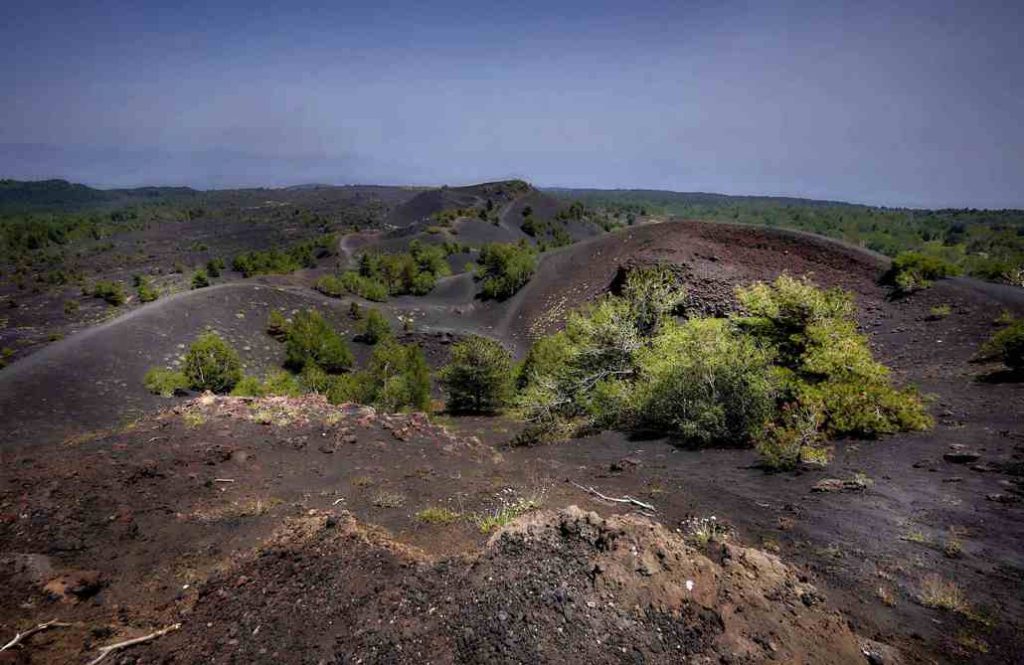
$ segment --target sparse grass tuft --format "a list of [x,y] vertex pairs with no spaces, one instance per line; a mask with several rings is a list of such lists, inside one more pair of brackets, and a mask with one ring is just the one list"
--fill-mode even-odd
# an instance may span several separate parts
[[375,495],[371,502],[374,506],[382,508],[399,508],[405,505],[406,501],[406,496],[397,492],[382,491]]
[[481,532],[486,534],[505,526],[521,516],[538,509],[542,506],[542,499],[538,497],[527,498],[511,496],[503,496],[495,509],[489,513],[476,514],[474,520]]
[[918,598],[919,602],[926,607],[937,609],[949,610],[963,613],[968,610],[969,606],[962,590],[954,582],[943,579],[937,575],[932,574],[923,578]]
[[197,412],[188,412],[182,415],[183,420],[188,427],[193,428],[203,425],[206,421],[206,417],[202,414]]
[[718,522],[716,515],[704,518],[694,517],[683,521],[683,530],[687,541],[699,547],[705,547],[712,541],[723,542],[728,539],[731,534],[731,529],[723,523]]
[[443,507],[429,507],[416,512],[415,517],[418,521],[430,524],[445,525],[450,524],[462,518],[462,514]]

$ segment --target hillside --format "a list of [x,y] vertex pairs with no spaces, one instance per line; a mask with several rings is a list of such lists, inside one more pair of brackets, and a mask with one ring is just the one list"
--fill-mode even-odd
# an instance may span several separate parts
[[[65,317],[58,298],[73,297],[102,318],[0,369],[1,452],[8,470],[0,480],[0,579],[9,592],[0,603],[0,630],[11,634],[53,619],[70,624],[35,633],[12,653],[18,663],[87,661],[100,646],[180,625],[123,654],[147,662],[349,662],[678,662],[680,655],[717,662],[864,662],[906,663],[1011,662],[1020,650],[1024,532],[1021,528],[1024,383],[976,357],[979,349],[1009,316],[1024,316],[1024,291],[961,276],[898,297],[881,279],[891,261],[862,247],[798,231],[639,216],[630,225],[611,208],[563,201],[517,182],[489,184],[432,190],[309,187],[296,190],[238,190],[188,219],[160,219],[104,237],[120,253],[141,244],[140,264],[170,283],[192,275],[160,275],[154,270],[197,240],[189,264],[200,267],[213,252],[248,251],[296,242],[332,230],[336,242],[290,266],[246,276],[227,267],[211,286],[162,293],[156,301],[115,306],[79,293],[74,281],[37,294],[14,287],[5,340],[46,333]],[[829,462],[768,473],[750,445],[693,446],[671,436],[616,427],[587,429],[546,445],[518,445],[529,425],[517,411],[469,415],[443,410],[446,389],[438,377],[469,335],[486,335],[523,361],[537,339],[563,329],[572,310],[626,290],[629,275],[652,266],[666,267],[686,290],[677,312],[679,325],[737,313],[737,289],[790,274],[851,294],[852,322],[893,381],[920,391],[935,425],[928,430],[828,439]],[[540,251],[542,239],[521,228],[528,218],[579,233],[568,245],[543,247],[526,282],[507,298],[484,298],[480,278],[464,268],[482,249],[426,255],[450,268],[424,293],[389,294],[380,301],[313,288],[382,251],[399,253],[402,269],[419,269],[414,248],[464,242],[492,233]],[[210,328],[235,350],[249,379],[285,375],[287,394],[218,396],[188,389],[154,395],[143,382],[149,368],[183,369],[193,340]],[[312,307],[351,353],[351,367],[328,378],[288,364],[294,340],[269,324],[272,311],[293,322]],[[415,349],[428,376],[427,413],[391,411],[369,397],[338,399],[327,380],[343,387],[382,373],[385,390],[410,379],[389,373],[398,349]],[[97,276],[128,281],[135,268],[91,257]],[[385,320],[393,342],[366,339],[370,308]]]

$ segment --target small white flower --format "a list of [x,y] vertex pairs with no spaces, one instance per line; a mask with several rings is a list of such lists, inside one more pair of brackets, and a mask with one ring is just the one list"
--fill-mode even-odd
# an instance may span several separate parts
[[694,587],[694,582],[691,580],[687,580],[685,584],[686,584],[686,587],[687,591],[692,591]]

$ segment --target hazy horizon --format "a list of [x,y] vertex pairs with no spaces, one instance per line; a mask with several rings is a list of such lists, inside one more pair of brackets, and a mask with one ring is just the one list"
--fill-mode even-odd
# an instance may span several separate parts
[[184,184],[198,189],[323,184],[453,185],[521,177],[541,187],[619,188],[814,198],[899,207],[1024,208],[1024,41],[1024,9],[1013,3],[908,2],[895,9],[887,3],[704,3],[527,2],[493,8],[464,2],[397,3],[385,8],[359,3],[305,3],[256,9],[244,2],[15,2],[0,30],[9,60],[0,77],[10,96],[0,111],[0,177],[27,179],[61,178],[101,188]]

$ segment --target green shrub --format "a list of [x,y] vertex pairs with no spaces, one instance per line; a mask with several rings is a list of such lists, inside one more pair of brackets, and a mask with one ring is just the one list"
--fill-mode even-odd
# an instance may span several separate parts
[[229,393],[242,378],[242,368],[241,361],[236,351],[215,332],[209,331],[200,335],[190,347],[186,355],[184,365],[184,373],[191,387],[197,390],[209,390],[216,393]]
[[412,345],[405,346],[388,339],[376,345],[366,372],[371,393],[370,402],[388,411],[395,411],[407,408],[424,411],[428,409],[430,404],[430,372],[424,354],[419,347]]
[[366,317],[361,322],[359,328],[360,332],[359,336],[360,340],[370,344],[375,344],[392,336],[392,332],[390,324],[385,316],[377,308],[370,308],[367,313]]
[[333,403],[355,402],[374,405],[386,411],[398,411],[403,409],[428,410],[430,403],[430,373],[422,350],[415,346],[404,346],[391,339],[385,339],[375,347],[367,368],[355,373],[326,377],[312,376],[303,378],[307,385],[314,385]]
[[749,337],[736,333],[725,319],[695,319],[679,325],[667,324],[651,345],[637,352],[638,373],[626,409],[632,422],[641,428],[672,434],[685,441],[701,445],[751,445],[773,414],[775,390],[771,368],[772,354]]
[[213,278],[217,278],[220,277],[221,273],[226,267],[225,261],[220,258],[211,258],[206,265],[206,270],[209,276]]
[[160,367],[154,367],[147,372],[144,378],[144,384],[147,390],[154,394],[167,397],[186,392],[189,388],[190,382],[183,372],[168,369]]
[[196,289],[208,287],[210,284],[209,278],[205,270],[200,269],[195,272],[191,281],[191,288]]
[[306,310],[297,314],[288,329],[286,337],[286,366],[300,372],[307,364],[312,363],[329,373],[339,373],[347,370],[352,366],[353,356],[344,339],[332,328],[317,310]]
[[144,303],[155,301],[159,297],[159,293],[152,285],[149,279],[143,275],[139,275],[136,281],[137,293],[140,301]]
[[119,306],[125,303],[127,298],[122,285],[120,282],[104,281],[99,281],[94,286],[91,293],[93,297],[101,298],[109,304],[115,306]]
[[[451,270],[447,260],[447,253],[444,247],[414,240],[410,243],[408,252],[390,253],[365,253],[359,257],[359,273],[346,273],[342,276],[346,290],[380,302],[388,295],[400,295],[404,294],[425,295],[433,289],[438,278],[449,275]],[[370,297],[367,293],[382,297]]]
[[270,373],[262,380],[248,375],[243,377],[235,386],[230,395],[236,396],[263,397],[266,396],[284,396],[295,397],[301,395],[303,391],[299,381],[293,374],[282,370],[277,370]]
[[908,293],[928,287],[935,280],[957,275],[961,273],[961,267],[941,257],[919,252],[903,252],[894,258],[890,268],[883,277],[883,281],[892,285],[901,293]]
[[317,239],[300,242],[286,249],[275,248],[270,250],[245,252],[235,257],[232,263],[233,269],[242,273],[244,277],[265,274],[280,274],[289,273],[302,268],[312,268],[316,266],[316,255],[329,255],[336,240],[333,234],[328,234]]
[[279,341],[284,341],[287,336],[289,328],[289,324],[283,313],[279,309],[274,309],[269,312],[266,328],[267,334]]
[[952,309],[950,305],[946,304],[931,307],[927,319],[933,321],[945,319],[952,313]]
[[820,416],[820,410],[795,403],[783,405],[775,420],[766,425],[762,434],[756,443],[756,448],[760,456],[762,467],[775,470],[792,470],[802,463],[813,462],[828,462],[828,451],[820,445],[822,440]]
[[447,394],[447,410],[454,412],[489,413],[499,411],[508,406],[513,395],[515,378],[511,353],[497,341],[488,338],[472,336],[452,346],[450,362],[440,371],[440,382]]
[[780,402],[817,410],[816,419],[823,432],[830,436],[877,436],[881,434],[926,429],[931,422],[916,391],[892,387],[889,369],[874,359],[866,338],[857,331],[853,303],[849,295],[837,290],[821,291],[806,279],[800,280],[784,275],[771,284],[759,283],[736,291],[740,303],[751,316],[737,320],[739,325],[757,338],[777,349],[777,364],[781,366]]
[[315,288],[326,295],[339,298],[346,293],[354,294],[372,301],[381,302],[387,300],[388,294],[387,286],[373,278],[365,277],[354,271],[347,271],[338,276],[329,275],[321,278],[317,281]]
[[481,281],[483,297],[501,300],[509,298],[521,289],[531,278],[536,268],[536,251],[524,241],[518,244],[502,243],[490,243],[481,248],[477,267],[476,278]]
[[982,346],[981,352],[982,358],[995,359],[1001,361],[1011,370],[1017,372],[1024,372],[1024,319],[1010,320],[1006,327],[1000,330]]
[[927,428],[932,423],[917,392],[892,386],[889,370],[873,358],[866,338],[857,331],[852,299],[841,291],[822,291],[807,281],[784,276],[769,284],[755,284],[736,293],[746,315],[722,319],[693,319],[677,324],[666,315],[682,298],[682,290],[663,273],[648,273],[624,290],[624,297],[608,297],[569,315],[564,330],[534,343],[519,373],[518,411],[528,422],[523,441],[569,436],[598,428],[615,427],[671,435],[697,445],[756,445],[768,466],[787,469],[800,461],[822,462],[828,454],[819,441],[832,436],[869,436]]
[[78,301],[74,300],[68,300],[64,302],[63,310],[66,315],[70,315],[75,313],[79,310],[80,306]]
[[643,336],[653,335],[667,316],[685,301],[686,292],[676,275],[665,265],[654,265],[638,268],[630,271],[627,276],[622,295],[628,303],[638,331]]

